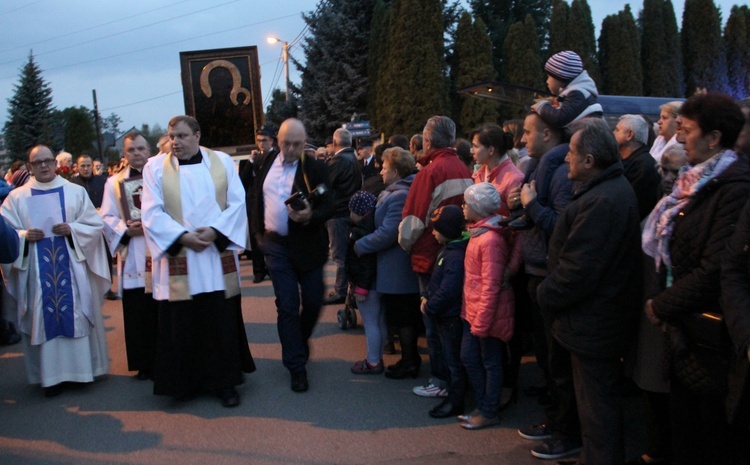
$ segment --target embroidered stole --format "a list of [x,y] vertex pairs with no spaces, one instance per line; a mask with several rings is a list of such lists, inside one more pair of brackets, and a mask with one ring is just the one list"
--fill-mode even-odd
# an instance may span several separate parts
[[[162,186],[165,212],[178,223],[183,224],[179,167],[177,160],[170,155],[166,155],[163,163]],[[169,271],[169,301],[192,300],[189,287],[187,255],[186,247],[182,247],[179,253],[173,257],[168,257]],[[220,159],[213,150],[202,147],[200,148],[206,151],[210,164],[209,170],[215,189],[216,200],[221,210],[226,210],[227,206],[228,175]],[[229,298],[240,294],[239,276],[233,251],[227,250],[221,253],[221,262],[224,280],[225,297]]]
[[[116,201],[116,205],[120,218],[125,218],[124,212],[122,208],[120,182],[125,179],[125,169],[115,175],[116,177],[114,184],[114,193]],[[148,247],[145,248],[146,256],[146,271],[144,275],[145,277],[145,293],[152,293],[152,266],[151,262],[152,258]],[[121,262],[124,270],[124,263],[129,252],[129,246],[125,245],[119,250]],[[130,174],[130,168],[128,168],[126,173]],[[119,278],[124,279],[121,275]]]

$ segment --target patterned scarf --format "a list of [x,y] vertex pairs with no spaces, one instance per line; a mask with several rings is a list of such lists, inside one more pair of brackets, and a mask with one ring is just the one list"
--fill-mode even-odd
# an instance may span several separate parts
[[692,167],[685,165],[680,171],[672,192],[660,200],[648,218],[643,230],[642,239],[642,248],[645,253],[655,259],[657,271],[662,262],[668,267],[672,267],[669,249],[670,242],[674,229],[675,219],[687,204],[708,182],[721,174],[738,158],[736,153],[729,149],[725,149],[709,159]]

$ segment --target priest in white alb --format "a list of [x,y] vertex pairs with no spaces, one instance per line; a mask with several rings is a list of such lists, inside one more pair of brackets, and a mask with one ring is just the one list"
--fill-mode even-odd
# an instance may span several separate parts
[[112,256],[117,255],[118,292],[122,299],[124,331],[128,370],[137,372],[136,379],[147,380],[152,377],[156,349],[157,327],[157,305],[152,295],[150,283],[146,283],[146,269],[150,264],[151,258],[148,254],[140,217],[140,190],[142,186],[141,170],[151,155],[151,150],[145,138],[137,132],[130,132],[123,137],[123,155],[129,164],[115,175],[108,178],[104,187],[100,213],[104,221],[104,236]]
[[147,245],[153,258],[152,280],[154,297],[158,302],[159,311],[156,360],[154,370],[154,393],[185,400],[204,393],[217,395],[225,407],[235,407],[241,402],[236,387],[243,382],[243,372],[253,372],[255,367],[248,345],[241,310],[238,252],[245,249],[247,221],[245,206],[245,193],[231,157],[224,153],[200,147],[200,126],[193,117],[179,116],[169,121],[168,131],[172,152],[152,157],[143,169],[142,219]]
[[20,241],[20,255],[12,264],[3,267],[11,296],[16,300],[19,329],[22,333],[28,379],[31,384],[41,384],[47,397],[60,394],[65,382],[87,383],[108,371],[109,362],[101,309],[102,297],[110,285],[110,275],[102,233],[103,223],[84,189],[55,174],[55,159],[49,147],[39,145],[29,152],[29,168],[33,177],[24,186],[12,191],[0,209],[7,223],[17,231]]

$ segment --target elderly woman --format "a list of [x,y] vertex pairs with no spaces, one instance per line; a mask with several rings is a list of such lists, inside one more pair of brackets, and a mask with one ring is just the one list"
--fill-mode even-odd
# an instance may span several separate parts
[[680,143],[676,140],[677,126],[677,118],[683,102],[677,101],[673,101],[660,106],[661,110],[660,117],[657,123],[659,128],[658,135],[650,149],[650,153],[658,162],[669,147]]
[[376,291],[381,294],[381,308],[385,311],[377,315],[369,314],[363,323],[368,347],[368,357],[382,356],[387,333],[386,318],[391,325],[397,328],[401,347],[401,358],[396,364],[388,366],[387,377],[398,379],[418,376],[421,360],[417,346],[419,322],[421,318],[419,292],[417,277],[412,268],[409,256],[398,244],[398,228],[406,199],[416,172],[414,157],[407,151],[399,147],[392,147],[383,152],[381,175],[386,187],[380,195],[375,211],[375,231],[355,242],[355,252],[359,255],[377,253]]
[[[679,326],[705,311],[722,312],[719,297],[720,265],[724,256],[726,243],[731,235],[741,210],[750,193],[750,164],[747,158],[731,150],[744,124],[744,118],[738,106],[727,95],[711,93],[690,97],[681,108],[681,127],[689,165],[681,170],[671,193],[660,200],[646,224],[643,233],[643,251],[652,258],[661,278],[661,290],[646,296],[645,313],[654,325],[665,324],[665,330]],[[713,389],[698,391],[688,382],[673,363],[670,369],[670,387],[669,402],[672,432],[672,455],[675,464],[696,463],[706,464],[737,463],[732,456],[738,446],[731,440],[723,406],[725,387],[719,386]],[[698,365],[707,370],[714,369],[721,364],[713,363],[709,366],[699,358]],[[726,378],[727,373],[718,373],[714,379],[720,382]],[[686,332],[689,344],[696,342],[690,334]]]

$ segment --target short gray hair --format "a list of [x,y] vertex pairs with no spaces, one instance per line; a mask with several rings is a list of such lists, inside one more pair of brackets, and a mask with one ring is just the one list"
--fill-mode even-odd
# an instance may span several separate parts
[[352,137],[351,132],[344,128],[339,128],[334,131],[333,137],[333,141],[334,145],[341,147],[352,147]]
[[570,124],[569,127],[572,135],[580,131],[579,144],[578,150],[582,155],[589,154],[593,156],[595,161],[594,166],[600,169],[604,169],[621,160],[619,153],[618,146],[610,127],[602,118],[583,118]]
[[423,131],[423,137],[430,141],[432,148],[444,148],[453,147],[455,143],[456,133],[456,127],[454,122],[447,116],[432,116],[427,122]]
[[624,123],[626,127],[634,133],[635,140],[643,145],[646,145],[648,141],[648,131],[649,127],[648,124],[641,115],[627,114],[620,117],[619,122]]

